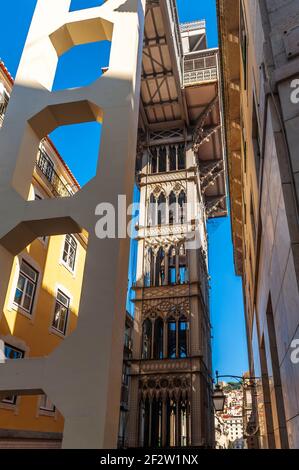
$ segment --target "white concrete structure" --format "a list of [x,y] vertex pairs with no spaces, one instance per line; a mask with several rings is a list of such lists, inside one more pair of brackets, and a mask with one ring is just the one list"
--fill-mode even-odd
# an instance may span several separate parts
[[[0,139],[0,268],[1,272],[0,309],[2,313],[14,256],[38,236],[80,232],[84,227],[90,234],[78,325],[77,330],[57,349],[48,357],[12,361],[0,366],[0,389],[3,394],[47,394],[65,416],[63,448],[114,448],[117,443],[124,329],[125,323],[124,309],[126,292],[129,243],[127,239],[98,239],[95,234],[95,206],[104,201],[117,206],[118,194],[125,194],[130,201],[133,186],[139,100],[145,0],[110,0],[100,7],[69,13],[71,0],[38,0],[17,74]],[[28,202],[28,195],[39,141],[58,126],[93,121],[103,122],[100,166],[95,177],[75,197]],[[89,86],[83,88],[51,92],[60,55],[72,47],[80,44],[108,39],[112,42],[109,71]]]

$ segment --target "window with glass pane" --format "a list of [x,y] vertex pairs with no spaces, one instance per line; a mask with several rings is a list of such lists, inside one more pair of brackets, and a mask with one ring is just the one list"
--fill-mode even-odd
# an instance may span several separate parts
[[181,245],[179,249],[179,283],[182,284],[186,283],[187,281],[187,260],[186,253],[184,245]]
[[143,324],[142,345],[142,358],[145,359],[149,359],[151,358],[152,338],[152,323],[150,319],[146,319]]
[[122,384],[126,386],[130,385],[129,384],[129,379],[130,369],[128,365],[124,364],[123,363],[122,378]]
[[167,153],[166,148],[161,147],[159,150],[159,172],[166,172],[166,157]]
[[186,195],[184,191],[181,191],[181,192],[178,199],[179,209],[179,223],[183,224],[186,220]]
[[172,191],[169,196],[169,225],[173,225],[176,221],[176,196],[174,192]]
[[14,299],[14,303],[21,307],[29,313],[31,314],[36,287],[37,282],[38,274],[31,266],[24,261],[22,261],[16,290]]
[[170,359],[176,358],[176,324],[175,320],[172,320],[172,319],[168,321],[168,358],[172,358]]
[[69,310],[69,305],[70,299],[60,291],[58,291],[56,300],[54,317],[52,326],[57,330],[62,333],[65,334]]
[[156,214],[157,205],[157,201],[154,195],[152,194],[151,194],[149,202],[148,211],[148,226],[155,226],[156,224],[157,219]]
[[154,359],[163,359],[163,338],[164,324],[162,319],[158,318],[157,320],[156,318],[154,329],[155,327],[154,334]]
[[187,321],[183,320],[180,320],[179,323],[179,336],[178,340],[179,344],[179,357],[182,358],[186,358],[187,356],[187,335],[188,325]]
[[160,286],[164,284],[165,274],[165,256],[164,249],[160,248],[157,254],[156,259],[156,267],[155,271],[156,277],[155,282],[155,286]]
[[77,243],[74,237],[70,235],[66,235],[65,240],[65,242],[63,254],[63,261],[73,270],[74,270],[76,255],[77,247]]
[[179,146],[178,151],[178,169],[180,170],[185,169],[186,165],[185,151],[185,147],[183,146]]
[[[24,351],[23,351],[8,344],[5,344],[4,353],[6,358],[9,359],[19,359],[24,357]],[[16,404],[17,396],[15,395],[10,395],[12,396],[8,396],[3,399],[2,400],[3,403],[14,405]]]
[[177,169],[177,152],[176,147],[170,147],[169,150],[169,170],[172,171],[176,171]]
[[40,406],[40,410],[51,412],[53,412],[54,413],[56,409],[55,406],[48,397],[47,395],[42,395],[41,397]]
[[153,173],[157,173],[158,168],[157,167],[157,150],[156,148],[152,148],[151,153],[151,172]]
[[168,281],[170,285],[172,285],[176,284],[176,279],[177,275],[176,270],[176,251],[174,247],[171,247],[169,251],[169,266]]
[[166,198],[164,194],[162,193],[161,193],[158,199],[158,224],[159,226],[166,223]]

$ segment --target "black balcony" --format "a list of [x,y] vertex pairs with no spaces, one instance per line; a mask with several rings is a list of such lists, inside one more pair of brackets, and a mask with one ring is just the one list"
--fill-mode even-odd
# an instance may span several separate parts
[[72,196],[72,193],[61,179],[55,170],[52,161],[44,151],[40,149],[38,155],[36,166],[39,172],[41,172],[46,179],[49,184],[51,188],[51,191],[55,197],[68,197]]

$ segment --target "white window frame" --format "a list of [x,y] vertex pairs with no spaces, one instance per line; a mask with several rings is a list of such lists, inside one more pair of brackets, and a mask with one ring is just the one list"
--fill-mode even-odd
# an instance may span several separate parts
[[[62,248],[61,261],[62,265],[66,267],[70,272],[74,274],[76,269],[76,265],[78,253],[78,242],[74,236],[75,235],[70,234],[66,234],[64,238],[63,246]],[[72,242],[73,241],[75,245],[75,252],[74,256],[73,267],[69,264],[69,249],[71,245],[71,244],[67,239],[68,236]],[[64,257],[66,245],[67,245],[68,249],[67,254],[67,259],[65,262]]]
[[[34,303],[37,291],[39,272],[34,268],[26,260],[22,258],[20,264],[20,266],[16,285],[13,300],[14,305],[19,309],[19,308],[27,313],[31,317],[32,315]],[[30,305],[29,309],[23,305],[23,301],[27,287],[30,283],[33,284],[33,288]],[[23,264],[27,265],[32,271],[34,271],[36,275],[35,279],[31,278],[28,274],[21,270]],[[19,280],[22,275],[25,280],[24,286],[22,290],[18,288]],[[22,291],[21,299],[20,303],[16,301],[16,294],[17,290]]]
[[[63,337],[65,337],[67,334],[68,323],[70,310],[71,299],[67,294],[66,295],[62,289],[58,288],[56,294],[56,296],[54,306],[54,313],[52,319],[51,328],[52,332],[54,332]],[[66,318],[63,331],[58,328],[54,325],[56,313],[56,306],[58,302],[59,304],[67,309]],[[58,298],[59,294],[67,299],[67,305],[65,304],[60,300]]]
[[[58,418],[59,413],[57,408],[51,401],[47,396],[46,394],[42,394],[44,395],[39,395],[37,402],[37,406],[36,415],[37,418],[41,416],[46,417],[52,418],[56,421]],[[46,406],[43,406],[43,401],[46,400]],[[50,406],[47,406],[48,402]],[[45,400],[44,396],[45,397],[47,398]]]
[[55,405],[54,405],[46,394],[40,396],[40,400],[39,407],[40,411],[44,411],[48,413],[55,413],[56,409]]

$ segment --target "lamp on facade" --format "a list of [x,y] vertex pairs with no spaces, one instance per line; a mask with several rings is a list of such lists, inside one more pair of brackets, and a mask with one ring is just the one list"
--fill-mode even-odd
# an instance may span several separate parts
[[214,392],[212,396],[214,407],[216,412],[223,412],[225,403],[225,396],[223,390],[219,384],[217,383],[215,387]]
[[[213,395],[212,396],[215,412],[224,412],[225,398],[226,398],[224,394],[223,389],[219,384],[219,378],[233,378],[238,380],[241,386],[244,390],[251,388],[254,390],[257,385],[257,382],[261,380],[261,377],[240,376],[232,375],[219,375],[218,371],[216,371],[216,383]],[[259,429],[259,425],[257,425],[253,422],[248,424],[247,432],[243,433],[245,438],[254,436],[258,433]]]

